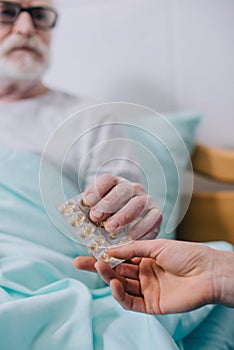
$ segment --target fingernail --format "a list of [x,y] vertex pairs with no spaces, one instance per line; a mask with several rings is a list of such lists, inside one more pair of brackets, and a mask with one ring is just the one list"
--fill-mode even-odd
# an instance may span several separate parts
[[97,218],[99,219],[100,218],[103,216],[103,212],[99,211],[95,209],[95,210],[92,211],[92,215],[93,215]]
[[88,195],[84,197],[85,201],[86,201],[91,205],[95,203],[96,201],[96,195],[93,193],[89,193]]

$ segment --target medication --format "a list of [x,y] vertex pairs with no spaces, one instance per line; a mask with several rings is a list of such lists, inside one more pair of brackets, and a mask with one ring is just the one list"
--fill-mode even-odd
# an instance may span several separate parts
[[84,245],[89,248],[89,253],[93,255],[97,260],[102,260],[108,263],[112,268],[124,261],[110,256],[107,252],[107,248],[113,245],[118,245],[125,244],[131,241],[131,237],[127,233],[127,227],[118,232],[109,232],[104,229],[105,221],[98,223],[93,223],[89,217],[90,207],[85,205],[82,199],[82,195],[79,195],[72,198],[59,206],[58,210],[65,220],[69,225],[72,230],[72,239],[76,242]]

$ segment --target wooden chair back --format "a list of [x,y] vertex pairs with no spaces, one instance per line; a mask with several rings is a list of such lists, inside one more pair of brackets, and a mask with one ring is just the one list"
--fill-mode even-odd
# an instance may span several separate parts
[[216,148],[198,144],[192,157],[192,161],[194,172],[203,176],[214,180],[221,184],[230,184],[230,188],[226,189],[205,190],[194,190],[188,210],[185,216],[177,229],[177,239],[201,242],[208,241],[224,240],[234,244],[234,151],[230,150],[223,150]]

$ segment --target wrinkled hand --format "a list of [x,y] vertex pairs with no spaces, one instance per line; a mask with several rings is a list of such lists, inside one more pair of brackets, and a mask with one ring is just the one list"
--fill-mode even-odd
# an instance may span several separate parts
[[181,312],[191,310],[212,301],[213,295],[212,272],[216,251],[202,244],[159,239],[151,241],[138,241],[129,243],[125,245],[108,249],[109,254],[118,258],[128,260],[112,270],[109,265],[102,261],[98,261],[94,264],[82,257],[78,257],[74,263],[77,268],[91,270],[95,268],[106,283],[110,284],[114,298],[126,309],[153,314],[163,314]]
[[[83,194],[83,200],[85,204],[91,206],[90,215],[91,220],[95,222],[100,222],[106,220],[105,225],[105,229],[109,232],[117,232],[124,226],[128,224],[133,224],[129,231],[129,235],[134,239],[144,238],[145,239],[154,239],[159,231],[162,218],[161,212],[151,197],[146,193],[141,185],[137,183],[133,183],[123,178],[113,176],[109,174],[104,174],[97,179],[95,183],[88,187]],[[141,216],[137,223],[133,221]]]

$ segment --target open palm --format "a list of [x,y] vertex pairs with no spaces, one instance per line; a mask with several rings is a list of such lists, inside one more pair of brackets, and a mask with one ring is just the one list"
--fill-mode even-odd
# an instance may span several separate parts
[[99,261],[94,264],[97,271],[105,281],[111,285],[113,295],[120,304],[126,309],[153,314],[162,314],[180,312],[190,310],[209,302],[212,292],[212,265],[214,250],[202,244],[197,244],[159,239],[152,241],[141,241],[128,244],[111,250],[111,255],[120,258],[129,259],[126,262],[118,266],[113,271],[106,263]]

